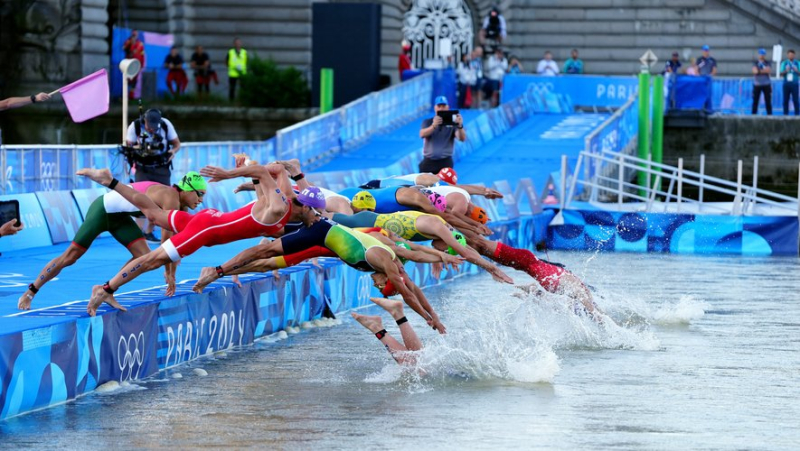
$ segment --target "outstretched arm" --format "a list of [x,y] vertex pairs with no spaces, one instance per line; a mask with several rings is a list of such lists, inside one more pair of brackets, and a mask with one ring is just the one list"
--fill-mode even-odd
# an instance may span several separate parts
[[485,197],[489,199],[494,199],[503,198],[503,194],[498,191],[479,185],[457,185],[457,187],[463,189],[471,195],[477,195]]

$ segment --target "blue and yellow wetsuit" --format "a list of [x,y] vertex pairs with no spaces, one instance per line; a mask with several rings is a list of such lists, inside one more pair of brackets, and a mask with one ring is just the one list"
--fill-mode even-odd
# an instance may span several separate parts
[[[397,186],[388,188],[372,189],[368,190],[370,194],[372,194],[376,201],[375,213],[392,213],[400,211],[407,210],[409,207],[398,203],[396,196],[398,190],[405,187],[403,186]],[[358,192],[363,191],[363,188],[349,188],[338,193],[351,199]]]
[[441,218],[437,216],[415,211],[406,210],[394,213],[384,214],[379,214],[367,211],[358,213],[354,215],[334,214],[333,220],[349,227],[379,227],[390,231],[407,240],[414,241],[427,241],[436,239],[436,237],[426,235],[420,232],[417,227],[417,220],[423,216],[432,216],[438,219],[446,226],[446,222]]

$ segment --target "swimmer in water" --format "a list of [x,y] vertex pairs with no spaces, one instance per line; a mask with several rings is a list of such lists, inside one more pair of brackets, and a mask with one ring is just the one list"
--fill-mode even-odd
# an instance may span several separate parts
[[399,364],[403,366],[414,366],[416,363],[416,357],[413,353],[422,349],[422,343],[416,333],[408,322],[403,310],[402,302],[383,298],[377,298],[371,297],[370,300],[381,307],[389,313],[395,321],[400,331],[403,342],[402,344],[393,337],[389,335],[383,326],[382,320],[380,316],[372,316],[362,315],[354,312],[350,315],[363,326],[372,332],[376,337],[385,347],[394,360]]

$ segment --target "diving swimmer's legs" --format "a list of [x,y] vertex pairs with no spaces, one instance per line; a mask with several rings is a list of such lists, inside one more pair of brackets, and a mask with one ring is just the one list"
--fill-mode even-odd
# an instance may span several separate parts
[[414,365],[417,359],[412,355],[408,354],[409,351],[417,351],[422,348],[422,344],[418,337],[410,325],[405,319],[402,307],[402,302],[381,298],[370,298],[373,302],[387,310],[398,323],[405,346],[386,333],[379,316],[368,316],[355,313],[351,313],[352,317],[369,330],[382,342],[389,352],[392,357],[401,365]]
[[113,293],[125,284],[133,280],[142,274],[158,268],[170,262],[171,260],[162,246],[124,265],[117,275],[104,285],[97,285],[93,286],[91,299],[87,307],[87,312],[93,317],[96,313],[97,308],[105,302],[118,309],[126,311],[114,298]]
[[[172,231],[172,227],[169,222],[169,211],[163,210],[151,199],[146,195],[137,191],[119,181],[112,190],[119,192],[117,193],[137,207],[147,218],[151,223]],[[85,168],[75,172],[78,175],[87,177],[97,183],[107,187],[111,184],[113,177],[108,169],[95,169]]]

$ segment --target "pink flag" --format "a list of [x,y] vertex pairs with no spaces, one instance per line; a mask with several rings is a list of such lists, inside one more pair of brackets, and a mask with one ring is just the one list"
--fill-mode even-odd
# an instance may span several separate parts
[[101,115],[107,113],[109,109],[109,86],[107,73],[104,68],[94,73],[61,88],[59,91],[62,96],[74,122],[80,123]]

